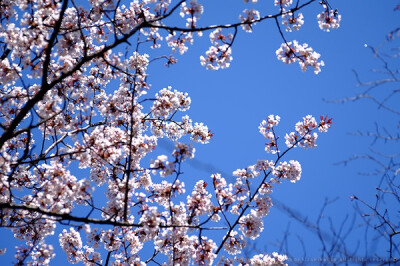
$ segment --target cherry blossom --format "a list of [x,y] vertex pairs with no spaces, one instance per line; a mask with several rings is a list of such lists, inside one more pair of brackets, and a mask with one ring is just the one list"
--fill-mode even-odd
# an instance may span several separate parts
[[267,119],[268,120],[263,120],[260,124],[259,128],[259,132],[267,139],[270,141],[265,145],[265,151],[269,153],[275,154],[276,153],[280,151],[277,148],[276,141],[276,137],[273,131],[273,127],[277,126],[279,124],[280,118],[279,116],[269,115]]
[[304,17],[302,13],[298,13],[297,16],[290,12],[286,13],[285,12],[282,16],[282,24],[287,27],[284,29],[289,32],[293,31],[292,30],[296,31],[300,30],[301,27],[304,23]]
[[232,231],[230,234],[230,235],[224,245],[224,248],[229,254],[234,255],[241,253],[241,250],[246,246],[246,242],[242,235],[238,235],[238,232],[236,231]]
[[172,156],[176,157],[177,160],[184,161],[187,159],[191,159],[194,158],[195,154],[195,148],[190,143],[189,145],[182,143],[177,142],[176,144],[175,142],[175,148],[172,153]]
[[204,144],[209,142],[209,141],[213,135],[207,126],[206,126],[202,123],[198,123],[196,122],[193,127],[191,131],[190,130],[191,136],[191,140],[202,143]]
[[288,164],[288,162],[280,162],[278,166],[274,168],[273,173],[273,174],[279,178],[287,179],[291,182],[294,183],[300,179],[302,171],[301,166],[299,162],[294,160],[290,160]]
[[188,6],[184,1],[181,6],[181,10],[180,13],[181,17],[185,17],[183,16],[188,15],[196,17],[198,20],[200,17],[200,16],[203,12],[203,6],[196,1],[198,0],[190,0]]
[[211,32],[209,36],[210,40],[210,41],[214,46],[218,47],[222,44],[231,44],[233,41],[233,35],[230,33],[226,35],[222,34],[222,30],[221,28],[217,28],[217,29]]
[[310,115],[306,115],[308,116],[304,117],[302,122],[300,121],[296,123],[295,128],[296,132],[291,132],[285,136],[286,144],[288,148],[299,146],[305,148],[313,148],[317,146],[316,143],[318,136],[317,132],[313,132],[317,127],[320,132],[325,133],[331,127],[332,123],[332,118],[328,118],[328,116],[323,117],[321,115],[319,124],[314,117]]
[[341,19],[341,15],[338,14],[337,10],[333,10],[328,8],[327,5],[324,4],[322,5],[325,10],[317,15],[318,23],[319,26],[321,30],[328,32],[331,30],[329,29],[334,29],[339,28]]
[[242,29],[247,32],[252,32],[252,25],[253,25],[257,24],[254,22],[260,18],[260,14],[258,10],[253,9],[247,10],[249,9],[246,9],[243,11],[244,15],[240,15],[239,18],[242,24]]
[[333,124],[332,120],[333,120],[332,118],[328,118],[327,114],[324,118],[324,116],[320,116],[320,122],[318,126],[318,130],[321,132],[325,132],[324,133],[328,131],[328,130],[331,126]]
[[243,234],[245,236],[251,239],[256,239],[264,229],[263,224],[263,220],[257,216],[256,212],[253,209],[251,213],[247,215],[242,217],[239,222],[240,224],[240,230]]
[[175,90],[173,92],[171,87],[162,89],[156,96],[156,99],[153,104],[152,109],[152,113],[153,117],[158,118],[163,118],[165,119],[172,114],[178,110],[184,111],[188,109],[190,105],[191,101],[190,97],[188,97],[187,93],[182,93]]
[[269,212],[269,211],[273,204],[271,198],[268,196],[257,196],[254,201],[257,205],[257,210],[256,215],[260,217],[262,217],[266,216]]
[[314,73],[317,74],[321,71],[321,66],[324,66],[324,61],[318,61],[321,55],[315,51],[305,43],[301,45],[295,40],[293,42],[283,43],[280,48],[276,52],[277,58],[286,64],[290,64],[296,62],[298,62],[302,71],[306,71],[308,67],[314,67]]
[[223,69],[229,67],[231,62],[233,58],[231,55],[232,51],[230,46],[227,44],[225,44],[217,47],[212,45],[206,53],[206,57],[202,56],[200,56],[200,61],[202,66],[204,66],[208,69],[213,70]]
[[279,255],[278,253],[274,252],[273,251],[272,256],[271,256],[263,254],[256,255],[254,256],[250,259],[251,265],[260,266],[270,266],[274,265],[279,266],[284,266],[288,265],[283,262],[286,261],[288,259],[286,255]]
[[176,32],[172,32],[174,33],[169,35],[165,38],[168,44],[171,48],[173,52],[177,52],[178,50],[181,55],[182,55],[189,50],[187,44],[188,44],[192,45],[194,41],[193,40],[193,34],[189,32],[190,33],[183,33],[179,35],[176,34]]
[[68,233],[66,229],[63,230],[62,234],[59,235],[60,244],[62,248],[68,256],[68,261],[71,263],[76,263],[82,260],[83,253],[81,249],[82,249],[82,241],[79,232],[75,231],[74,228],[70,228],[70,232]]
[[293,0],[274,0],[274,5],[276,6],[280,5],[282,8],[283,6],[287,7],[292,4]]

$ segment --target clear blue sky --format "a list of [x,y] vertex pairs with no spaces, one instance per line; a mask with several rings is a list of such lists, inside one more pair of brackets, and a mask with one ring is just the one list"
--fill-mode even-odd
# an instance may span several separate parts
[[[302,164],[303,172],[301,181],[295,184],[287,182],[277,187],[271,196],[315,221],[325,198],[338,198],[337,202],[328,208],[327,213],[333,217],[337,226],[346,215],[354,213],[350,196],[355,194],[370,200],[374,199],[373,193],[378,181],[377,176],[359,176],[358,172],[375,168],[365,162],[356,162],[345,167],[333,164],[354,155],[367,152],[371,141],[348,134],[357,131],[374,131],[374,121],[391,127],[399,118],[379,109],[369,101],[343,104],[326,103],[322,99],[337,99],[356,94],[360,89],[355,86],[357,82],[352,70],[357,70],[365,81],[371,79],[369,69],[381,66],[364,44],[378,46],[384,41],[386,34],[398,26],[400,11],[392,11],[399,1],[346,0],[331,0],[331,5],[337,9],[342,16],[341,27],[328,33],[319,30],[315,15],[323,9],[317,4],[304,10],[305,24],[299,32],[286,34],[287,39],[307,43],[321,54],[326,65],[318,75],[314,75],[311,69],[303,74],[297,64],[285,65],[276,59],[275,52],[282,42],[273,20],[257,24],[252,35],[240,30],[232,49],[234,59],[230,68],[218,71],[208,71],[200,65],[199,58],[209,48],[208,32],[201,39],[197,38],[186,54],[178,57],[178,64],[167,68],[155,64],[149,68],[149,81],[152,85],[151,93],[168,86],[178,90],[188,92],[192,100],[191,108],[188,113],[194,121],[205,122],[215,135],[208,145],[196,145],[196,160],[191,164],[184,164],[184,179],[188,189],[197,179],[206,179],[216,170],[229,174],[237,168],[244,168],[260,159],[276,159],[264,151],[265,140],[258,131],[258,124],[270,114],[281,115],[281,122],[277,129],[283,140],[285,133],[293,130],[294,124],[307,114],[318,116],[327,114],[334,119],[334,125],[327,134],[320,134],[317,148],[312,150],[296,150],[288,154],[284,160],[296,159]],[[245,6],[242,0],[211,0],[198,2],[204,3],[204,14],[199,21],[199,25],[236,22],[238,15]],[[291,220],[274,207],[266,220],[263,236],[256,240],[257,246],[262,252],[265,245],[268,252],[279,250],[272,245],[280,238]],[[301,235],[308,244],[309,256],[319,256],[318,244],[302,227],[291,223],[292,236]],[[7,264],[13,260],[13,247],[17,242],[10,240],[11,233],[1,228],[0,248],[7,247],[8,251],[0,260]],[[58,243],[54,243],[57,254],[52,264],[65,264],[65,255],[60,251]],[[387,146],[379,146],[380,151],[389,152]],[[264,13],[260,7],[261,14],[275,13],[270,8]],[[165,153],[169,153],[168,143],[164,143]],[[364,233],[359,230],[354,239]],[[292,241],[294,246],[300,242]]]

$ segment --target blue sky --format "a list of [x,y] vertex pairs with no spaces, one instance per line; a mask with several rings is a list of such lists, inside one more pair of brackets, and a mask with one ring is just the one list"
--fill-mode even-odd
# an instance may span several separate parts
[[[258,124],[270,114],[282,116],[277,131],[283,140],[285,133],[293,131],[295,123],[308,113],[317,117],[327,114],[334,119],[333,128],[327,133],[319,136],[317,149],[310,150],[297,149],[285,156],[284,160],[299,160],[303,170],[302,179],[296,184],[284,183],[276,188],[271,196],[315,222],[325,198],[338,198],[327,210],[327,217],[332,216],[335,225],[339,225],[346,215],[354,213],[350,196],[354,194],[373,201],[375,188],[379,180],[378,176],[362,176],[357,173],[375,168],[366,161],[353,162],[346,167],[333,164],[354,155],[367,152],[372,140],[348,134],[357,131],[374,131],[374,121],[393,129],[399,117],[377,108],[373,103],[364,100],[354,103],[340,104],[326,103],[323,99],[337,99],[353,95],[361,90],[355,86],[357,82],[352,69],[358,71],[362,79],[367,80],[377,77],[368,70],[381,67],[365,44],[377,47],[384,41],[386,34],[398,26],[400,11],[392,11],[398,1],[338,0],[329,2],[343,16],[340,28],[327,33],[318,28],[316,15],[323,10],[317,3],[304,10],[305,23],[299,32],[285,34],[287,39],[307,43],[321,54],[326,66],[316,76],[311,69],[303,74],[297,64],[286,65],[276,60],[275,51],[283,43],[273,20],[255,25],[252,35],[240,30],[232,49],[234,59],[229,69],[214,71],[207,70],[200,65],[199,57],[205,53],[209,45],[208,32],[201,39],[197,38],[186,54],[177,56],[179,63],[168,68],[155,64],[149,68],[149,82],[153,85],[150,94],[168,86],[178,90],[188,92],[192,100],[191,108],[188,113],[194,121],[204,122],[215,135],[208,145],[196,145],[196,159],[191,163],[185,163],[183,180],[187,183],[187,190],[197,179],[206,179],[216,171],[228,174],[238,168],[244,168],[255,163],[259,159],[275,159],[274,155],[266,154],[264,150],[265,140],[258,131]],[[266,219],[263,234],[256,242],[258,250],[271,252],[279,249],[273,245],[281,238],[289,222],[293,246],[300,245],[295,239],[296,234],[302,236],[311,257],[319,255],[319,242],[275,207]],[[204,13],[198,24],[203,25],[236,22],[238,15],[246,5],[240,0],[198,1],[204,4]],[[10,232],[1,230],[3,236],[0,242],[0,247],[9,247],[6,255],[0,259],[5,262],[12,262],[12,247],[17,243],[10,239]],[[394,152],[398,147],[378,144],[373,146],[383,152]],[[263,4],[264,0],[260,0],[260,6],[265,5],[265,11],[260,8],[261,15],[276,12],[272,5]],[[57,255],[53,263],[63,263],[66,259],[59,249],[58,243],[53,243],[57,248]],[[349,240],[353,243],[362,238],[363,229],[358,228]],[[170,149],[168,143],[161,142],[161,146],[168,154]],[[299,247],[294,256],[302,255]],[[362,223],[358,220],[356,226]]]

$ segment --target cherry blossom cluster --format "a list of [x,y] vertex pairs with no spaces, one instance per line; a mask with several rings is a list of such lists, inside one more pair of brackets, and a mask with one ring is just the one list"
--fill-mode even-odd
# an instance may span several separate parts
[[[171,31],[169,35],[165,38],[169,47],[171,47],[173,52],[179,51],[181,55],[185,53],[188,49],[187,44],[193,45],[194,39],[193,32],[189,31],[182,31],[178,33],[175,31]],[[182,18],[186,18],[186,28],[196,29],[197,25],[197,22],[200,18],[203,11],[203,6],[195,0],[190,0],[188,4],[183,1],[181,5],[180,11],[180,15]],[[198,35],[202,37],[202,31],[197,31]],[[161,39],[163,38],[157,35],[157,39]],[[158,48],[162,45],[158,44],[156,48]],[[155,26],[154,30],[156,31],[158,30]]]
[[174,31],[173,33],[167,36],[166,39],[167,42],[169,47],[171,47],[172,51],[175,52],[179,51],[179,52],[182,56],[186,51],[187,53],[188,48],[187,44],[188,44],[192,45],[194,41],[192,32],[186,33],[182,33],[178,35]]
[[293,31],[291,30],[298,31],[304,23],[304,17],[302,13],[298,13],[297,16],[293,16],[295,15],[291,12],[287,12],[289,13],[284,13],[282,16],[282,24],[287,27],[284,29],[289,32]]
[[63,231],[59,236],[60,244],[62,248],[68,256],[68,261],[71,263],[75,263],[79,262],[82,258],[83,253],[81,249],[82,249],[82,241],[79,232],[75,231],[74,228],[71,228],[69,233],[65,228]]
[[259,132],[267,139],[269,140],[265,147],[265,151],[274,154],[278,152],[279,152],[276,141],[278,141],[277,140],[273,131],[273,127],[278,125],[280,120],[280,116],[268,115],[267,120],[263,120],[260,124],[259,128]]
[[[49,265],[50,261],[55,257],[54,248],[52,245],[43,243],[43,241],[42,241],[38,243],[29,242],[28,247],[18,246],[15,247],[16,251],[15,258],[19,261],[23,261],[26,257],[31,251],[32,264],[35,265]],[[4,255],[4,252],[3,254],[0,255]],[[4,251],[5,253],[5,248]]]
[[228,235],[227,240],[224,244],[224,248],[228,253],[229,254],[233,255],[240,254],[242,249],[246,246],[246,241],[242,235],[238,235],[238,232],[236,231],[231,231],[229,237]]
[[258,216],[254,210],[252,210],[249,214],[242,217],[239,222],[240,224],[240,230],[243,234],[244,236],[253,240],[259,237],[264,228],[263,224],[263,220],[259,217]]
[[301,166],[299,162],[294,160],[290,160],[289,163],[285,162],[280,162],[278,166],[274,168],[273,173],[274,175],[280,179],[287,179],[294,183],[300,179],[302,171]]
[[294,0],[274,0],[274,5],[276,6],[287,7],[291,5],[293,1]]
[[219,46],[222,44],[231,44],[233,41],[233,35],[229,33],[229,34],[226,35],[222,34],[222,30],[221,28],[217,28],[217,29],[211,32],[209,36],[210,40],[211,43],[215,46]]
[[285,135],[286,144],[289,148],[297,146],[307,148],[313,148],[317,146],[316,141],[318,137],[318,133],[314,132],[317,127],[320,132],[327,132],[332,123],[332,118],[328,118],[328,116],[323,117],[323,116],[320,117],[320,121],[318,124],[315,118],[310,115],[306,115],[308,116],[304,117],[302,122],[296,123],[295,127],[295,131]]
[[[312,115],[303,116],[303,121],[299,121],[295,126],[295,132],[291,132],[285,136],[285,143],[288,150],[297,147],[297,146],[305,148],[313,148],[317,146],[316,141],[319,135],[315,132],[318,128],[318,132],[326,132],[332,124],[332,118],[325,117],[321,116],[318,123]],[[280,154],[281,152],[278,145],[278,140],[279,138],[274,131],[274,127],[278,125],[280,118],[279,116],[269,115],[267,119],[262,121],[259,127],[260,132],[268,141],[265,145],[265,151],[269,153],[276,154],[280,159]],[[301,165],[295,159],[288,162],[280,162],[279,165],[269,166],[272,170],[273,175],[278,178],[272,178],[271,181],[279,183],[281,179],[286,179],[295,182],[299,180],[302,172]]]
[[156,99],[153,104],[152,109],[152,113],[153,117],[158,118],[162,118],[166,119],[169,116],[174,113],[178,110],[185,111],[189,108],[191,101],[190,97],[188,97],[187,93],[183,93],[176,91],[171,91],[171,87],[162,89],[159,93],[156,94]]
[[329,9],[327,5],[323,3],[323,7],[325,10],[317,15],[318,23],[319,26],[321,30],[328,32],[331,30],[329,29],[335,29],[339,27],[340,25],[341,17],[336,10]]
[[268,265],[275,265],[277,266],[288,265],[284,263],[287,259],[287,256],[285,255],[279,255],[278,253],[274,252],[273,251],[272,256],[262,254],[253,256],[250,260],[252,266],[253,265],[257,266]]
[[199,19],[204,10],[203,11],[203,6],[196,1],[198,0],[190,0],[188,4],[185,3],[187,2],[183,2],[181,6],[180,16],[183,18],[186,16],[190,16],[187,18],[187,22],[186,27],[191,28],[195,28],[197,20]]
[[252,26],[256,24],[256,21],[260,19],[260,14],[258,10],[252,9],[246,9],[243,11],[244,15],[240,15],[239,18],[241,22],[242,29],[247,32],[251,33],[252,31]]
[[[287,64],[290,64],[294,62],[298,62],[302,71],[306,71],[308,67],[314,68],[314,73],[317,74],[321,71],[321,66],[324,66],[324,62],[319,60],[321,55],[315,51],[305,43],[301,45],[295,40],[291,41],[287,41],[278,24],[279,30],[284,41],[276,52],[277,59]],[[298,31],[304,23],[304,17],[302,13],[296,13],[292,11],[292,9],[286,10],[293,2],[292,0],[275,0],[274,3],[276,6],[280,6],[282,14],[281,17],[281,23],[284,25],[287,32]],[[324,9],[324,11],[317,15],[318,24],[321,29],[328,32],[332,29],[337,29],[340,25],[341,15],[338,14],[337,10],[332,10],[327,2],[328,1],[321,1],[320,3]],[[276,20],[277,24],[278,20]]]
[[314,73],[317,74],[321,71],[321,66],[324,66],[324,61],[321,60],[319,61],[321,55],[315,51],[305,43],[300,45],[295,39],[293,42],[283,43],[280,48],[276,52],[277,58],[286,64],[290,64],[296,62],[298,62],[302,71],[306,71],[308,67],[314,68]]
[[200,56],[200,61],[202,66],[204,66],[208,69],[214,70],[223,69],[229,67],[232,60],[233,59],[231,55],[232,51],[231,48],[234,38],[230,33],[226,35],[222,34],[222,28],[218,28],[211,32],[209,36],[212,45],[206,53],[206,56]]
[[[292,1],[274,1],[280,13],[265,16],[255,9],[247,8],[233,24],[199,27],[199,20],[205,10],[197,0],[178,1],[162,0],[114,1],[89,0],[86,6],[78,6],[78,1],[47,0],[3,1],[0,10],[0,77],[2,81],[0,88],[0,225],[11,230],[16,238],[25,242],[16,249],[16,264],[50,265],[55,246],[48,243],[50,235],[58,235],[59,243],[70,263],[97,265],[110,261],[115,265],[143,265],[147,263],[179,265],[219,263],[249,265],[283,265],[287,257],[276,254],[259,254],[251,258],[240,257],[248,242],[257,239],[264,229],[264,220],[273,205],[270,195],[274,186],[286,180],[296,183],[302,174],[300,163],[294,160],[282,161],[281,156],[294,147],[316,147],[317,131],[327,132],[333,120],[325,116],[319,122],[309,115],[295,125],[295,131],[286,135],[286,150],[280,150],[275,129],[281,120],[279,116],[271,115],[259,125],[259,131],[268,140],[264,150],[277,156],[276,161],[264,159],[232,172],[232,183],[217,173],[206,179],[185,178],[186,161],[195,158],[195,148],[191,142],[208,143],[214,135],[205,123],[193,121],[187,113],[192,102],[189,95],[170,86],[154,88],[150,82],[150,65],[165,60],[168,67],[178,61],[171,55],[164,55],[166,50],[184,54],[194,42],[194,37],[208,31],[211,46],[200,59],[201,65],[212,70],[228,68],[232,60],[232,47],[240,29],[250,33],[256,24],[268,19],[276,19],[278,28],[283,24],[288,31],[299,29],[304,22],[298,7],[291,9]],[[323,64],[319,54],[305,44],[285,42],[277,52],[278,58],[286,63],[298,62],[303,70],[312,66],[317,74]],[[340,16],[325,5],[325,13],[318,15],[324,29],[338,28]],[[175,143],[171,155],[163,154],[159,146],[162,138]],[[154,248],[154,254],[147,258],[142,255],[144,247]],[[182,24],[170,25],[177,18]],[[244,0],[257,5],[257,0]],[[223,231],[215,237],[214,230]],[[229,254],[229,258],[223,258],[222,253]],[[6,251],[0,246],[0,254]]]
[[201,65],[206,67],[208,69],[215,70],[226,68],[230,66],[230,62],[232,61],[231,50],[230,46],[226,44],[218,47],[211,46],[209,49],[206,53],[206,56],[200,56]]

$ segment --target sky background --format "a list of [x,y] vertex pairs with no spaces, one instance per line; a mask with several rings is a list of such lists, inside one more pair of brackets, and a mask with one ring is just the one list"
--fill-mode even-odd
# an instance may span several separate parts
[[[276,59],[275,51],[280,47],[282,40],[273,20],[257,24],[252,35],[240,30],[232,49],[233,61],[228,69],[213,71],[207,70],[200,65],[199,57],[204,54],[210,44],[207,32],[201,39],[197,38],[187,53],[182,56],[177,55],[178,63],[166,69],[161,62],[149,67],[149,82],[153,85],[150,94],[168,86],[178,90],[188,92],[193,102],[188,113],[193,121],[206,123],[215,136],[208,145],[196,145],[196,159],[183,165],[183,178],[190,192],[190,185],[200,179],[208,179],[212,173],[221,172],[228,180],[232,171],[252,165],[259,159],[276,159],[273,155],[264,152],[265,139],[258,131],[258,124],[270,114],[281,115],[281,121],[276,130],[282,141],[285,134],[294,130],[295,123],[308,113],[315,116],[326,115],[333,118],[334,124],[328,133],[319,135],[317,148],[312,150],[296,149],[285,156],[283,160],[297,160],[301,163],[303,171],[301,180],[295,184],[285,182],[274,189],[273,197],[314,222],[325,199],[338,198],[336,202],[328,207],[323,222],[327,223],[328,217],[332,217],[337,228],[348,213],[352,217],[354,211],[350,196],[355,195],[372,202],[379,177],[357,174],[374,170],[375,166],[366,161],[357,161],[346,166],[334,164],[357,154],[362,154],[369,151],[371,140],[349,134],[358,131],[373,131],[375,121],[393,130],[399,121],[399,117],[378,108],[372,102],[365,100],[347,104],[328,103],[322,99],[334,100],[360,93],[353,70],[358,72],[362,80],[368,81],[376,77],[369,69],[380,68],[381,63],[373,57],[370,49],[365,48],[365,44],[376,47],[382,44],[387,34],[399,25],[400,11],[392,11],[399,1],[345,0],[331,0],[331,4],[342,16],[341,27],[328,33],[320,30],[315,16],[323,9],[316,3],[302,11],[306,21],[299,32],[285,34],[288,41],[297,40],[301,43],[306,42],[318,52],[325,63],[321,73],[315,75],[311,69],[302,73],[298,64],[286,65]],[[293,256],[299,257],[303,254],[296,236],[302,237],[306,244],[308,257],[318,257],[320,253],[318,240],[274,206],[266,218],[262,237],[253,242],[261,252],[279,251],[279,243],[289,223]],[[252,8],[250,4],[245,4],[240,0],[203,0],[204,12],[198,25],[238,22],[238,16],[244,8]],[[8,252],[0,261],[11,262],[13,254],[12,247],[19,243],[12,239],[12,233],[1,229],[0,248],[8,247]],[[354,234],[349,240],[354,245],[362,238],[364,231],[361,220],[356,220]],[[260,0],[259,8],[261,15],[275,13],[277,8]],[[398,147],[377,143],[373,148],[388,153],[398,151]],[[57,255],[52,264],[64,264],[65,256],[60,250],[58,243],[54,243]],[[171,149],[169,141],[162,141],[160,151],[169,154]]]

